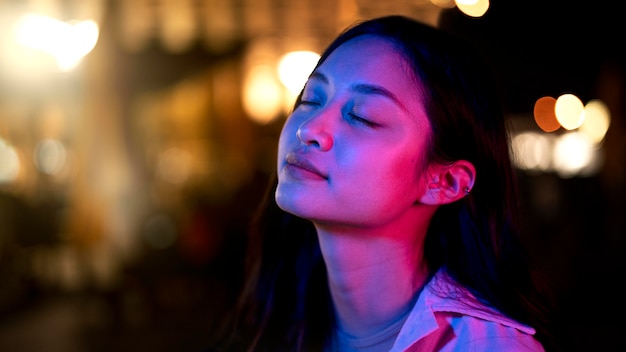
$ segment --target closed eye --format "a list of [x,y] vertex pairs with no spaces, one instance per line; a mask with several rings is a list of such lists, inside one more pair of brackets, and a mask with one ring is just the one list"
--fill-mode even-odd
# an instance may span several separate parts
[[348,113],[348,115],[351,120],[373,128],[380,127],[380,125],[376,123],[361,117],[353,113]]
[[319,102],[311,100],[301,100],[300,103],[302,105],[319,106],[320,104]]

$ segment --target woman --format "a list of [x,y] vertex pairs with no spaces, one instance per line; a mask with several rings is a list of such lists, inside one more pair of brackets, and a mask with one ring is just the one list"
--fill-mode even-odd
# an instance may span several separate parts
[[253,272],[243,298],[234,347],[255,351],[541,351],[551,348],[548,314],[519,240],[515,204],[515,188],[503,113],[493,84],[486,78],[487,69],[466,45],[443,32],[401,16],[389,16],[359,23],[345,31],[327,48],[307,82],[280,134],[276,176],[249,246],[259,260],[252,263]]

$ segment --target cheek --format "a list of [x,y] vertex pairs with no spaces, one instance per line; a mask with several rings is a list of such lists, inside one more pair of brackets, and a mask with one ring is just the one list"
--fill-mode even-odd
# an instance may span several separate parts
[[414,188],[418,181],[417,165],[415,163],[407,162],[395,163],[390,169],[387,176],[389,181],[389,186],[401,192],[409,191],[410,189]]
[[290,118],[286,120],[286,121],[281,130],[278,143],[279,145],[279,152],[282,147],[290,142],[292,139],[297,138],[296,135],[298,126],[294,119]]
[[421,173],[421,160],[414,155],[401,157],[395,156],[397,158],[393,159],[391,155],[381,155],[381,159],[386,157],[389,161],[386,165],[386,171],[384,176],[391,195],[398,200],[408,197],[410,199],[417,197],[418,191],[420,188],[420,183],[422,182]]
[[286,136],[292,133],[292,132],[295,133],[295,129],[294,124],[295,126],[294,120],[290,116],[285,122],[281,130],[279,139],[283,139]]

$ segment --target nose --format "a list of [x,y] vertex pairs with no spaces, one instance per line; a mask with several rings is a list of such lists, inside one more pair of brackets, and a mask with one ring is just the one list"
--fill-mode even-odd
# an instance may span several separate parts
[[318,118],[311,118],[300,125],[296,133],[296,135],[300,142],[308,146],[314,146],[318,148],[322,151],[326,151],[331,149],[333,144],[333,138],[322,121]]

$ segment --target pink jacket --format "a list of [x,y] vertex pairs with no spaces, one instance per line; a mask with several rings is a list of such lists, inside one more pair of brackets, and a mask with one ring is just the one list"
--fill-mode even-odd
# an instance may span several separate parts
[[519,352],[528,352],[545,351],[542,346],[533,336],[536,330],[510,319],[493,309],[478,301],[469,291],[451,279],[440,270],[424,288],[401,330],[390,352],[422,352],[429,351],[490,352],[494,351]]

